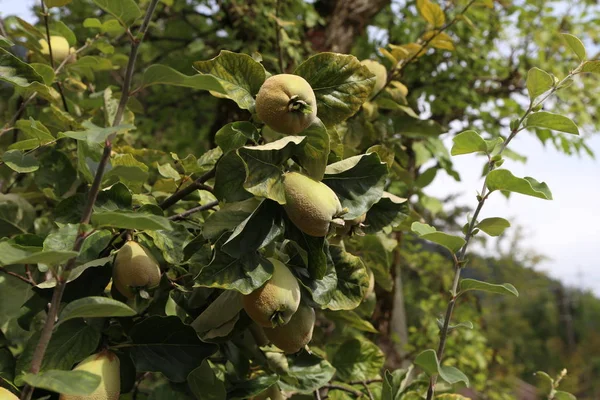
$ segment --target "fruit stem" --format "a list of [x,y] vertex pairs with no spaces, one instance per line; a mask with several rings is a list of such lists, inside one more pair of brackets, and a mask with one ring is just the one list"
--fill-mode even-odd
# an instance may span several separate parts
[[290,98],[290,100],[288,104],[288,111],[293,112],[300,112],[303,114],[307,114],[307,115],[312,113],[312,109],[308,103],[300,99],[298,95],[295,95]]

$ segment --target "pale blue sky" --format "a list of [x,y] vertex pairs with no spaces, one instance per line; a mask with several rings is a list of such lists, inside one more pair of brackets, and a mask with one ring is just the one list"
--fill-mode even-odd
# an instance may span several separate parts
[[[547,183],[552,191],[555,200],[547,201],[515,194],[509,200],[498,194],[489,199],[482,212],[482,217],[505,217],[515,225],[524,226],[526,235],[521,248],[530,248],[551,258],[537,267],[568,284],[589,289],[600,295],[600,264],[597,253],[600,241],[600,162],[586,157],[569,157],[557,151],[552,147],[543,147],[535,137],[527,132],[521,132],[510,146],[529,158],[526,164],[507,160],[504,166],[520,177],[530,176]],[[450,192],[463,193],[458,200],[461,204],[475,206],[475,192],[480,189],[482,184],[480,175],[483,159],[472,155],[465,155],[454,158],[456,170],[461,174],[462,182],[457,182],[442,172],[438,174],[432,185],[426,189],[428,195],[444,197]],[[0,0],[0,15],[16,14],[29,21],[36,20],[30,9],[36,0]],[[600,159],[600,134],[587,142]],[[445,142],[451,146],[451,136],[447,135]],[[518,288],[523,283],[513,282]]]

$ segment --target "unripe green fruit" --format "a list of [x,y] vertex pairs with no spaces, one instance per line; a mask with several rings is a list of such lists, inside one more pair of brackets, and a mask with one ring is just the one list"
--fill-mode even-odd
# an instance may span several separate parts
[[286,203],[283,207],[291,221],[303,232],[309,235],[317,237],[324,237],[329,233],[332,220],[343,212],[341,204],[336,194],[328,186],[309,177],[296,172],[285,173],[283,182],[284,186]]
[[81,371],[86,371],[97,375],[101,377],[101,382],[97,389],[92,394],[84,396],[68,395],[61,394],[60,400],[118,400],[120,393],[120,363],[119,359],[113,352],[106,351],[91,355],[85,359],[74,368],[74,370]]
[[135,293],[131,288],[151,288],[155,287],[160,283],[161,273],[158,263],[146,249],[135,241],[129,240],[117,253],[113,266],[113,281],[115,286],[119,292],[128,298],[135,298]]
[[367,59],[362,61],[361,60],[361,64],[367,67],[370,71],[376,77],[376,81],[372,91],[370,96],[372,96],[379,92],[385,86],[387,79],[387,69],[383,65],[376,61]]
[[[52,47],[52,57],[55,62],[61,62],[67,58],[71,53],[75,51],[74,49],[70,48],[68,41],[64,37],[60,36],[50,36],[50,43]],[[46,39],[40,39],[39,43],[41,47],[41,53],[45,55],[49,55],[50,53],[48,43]]]
[[295,277],[284,263],[275,259],[268,259],[274,266],[273,276],[262,287],[243,297],[243,306],[247,314],[259,325],[265,327],[272,327],[287,324],[290,320],[298,308],[300,301],[300,288]]
[[287,354],[295,353],[299,351],[311,341],[316,317],[314,309],[306,305],[302,304],[298,309],[289,322],[285,325],[274,328],[265,328],[265,334],[272,343]]
[[19,397],[18,397],[8,390],[2,387],[0,387],[0,400],[19,400]]
[[267,125],[274,130],[281,133],[289,135],[295,135],[303,131],[315,120],[317,113],[317,107],[316,98],[312,88],[308,82],[300,76],[288,74],[273,75],[265,81],[257,94],[255,107],[259,118]]

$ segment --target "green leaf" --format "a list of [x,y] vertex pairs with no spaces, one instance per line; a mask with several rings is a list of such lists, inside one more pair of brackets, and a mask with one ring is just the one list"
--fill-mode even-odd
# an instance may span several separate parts
[[93,296],[81,298],[67,304],[67,305],[62,311],[59,318],[60,323],[63,323],[68,320],[76,318],[120,317],[129,316],[135,316],[137,312],[122,302],[105,297]]
[[206,360],[205,359],[199,367],[195,369],[188,375],[187,380],[190,389],[198,400],[221,400],[226,398],[226,390],[223,382],[217,378],[214,372]]
[[27,154],[19,150],[7,150],[2,156],[2,161],[10,168],[15,171],[19,173],[28,173],[33,172],[39,169],[39,163],[37,159],[31,154]]
[[372,153],[350,157],[341,161],[328,165],[325,171],[323,182],[328,186],[337,194],[342,206],[348,208],[349,212],[342,217],[347,220],[356,218],[367,212],[373,204],[377,203],[381,198],[383,194],[383,190],[388,172],[387,164],[381,161],[377,153]]
[[35,264],[40,263],[52,265],[56,265],[75,257],[79,254],[73,251],[56,251],[52,250],[48,251],[41,251],[33,252],[28,249],[12,244],[9,242],[5,241],[0,243],[0,265],[4,266],[8,265],[25,264]]
[[221,201],[226,203],[242,201],[253,197],[252,194],[244,189],[244,183],[246,179],[246,164],[239,155],[235,151],[231,151],[222,157],[217,164],[214,191],[215,196]]
[[542,371],[538,371],[534,373],[537,379],[537,391],[540,396],[548,397],[554,389],[554,379],[552,378],[546,373]]
[[453,139],[453,145],[451,151],[452,156],[458,155],[467,154],[480,151],[487,152],[488,150],[485,140],[475,131],[471,130],[467,130],[456,135]]
[[455,367],[447,366],[441,366],[434,350],[429,349],[420,353],[414,360],[414,364],[420,367],[430,376],[437,374],[445,381],[452,384],[463,381],[469,387],[469,380],[467,376]]
[[324,52],[311,57],[297,67],[294,73],[306,79],[313,89],[317,99],[317,115],[327,127],[332,126],[345,120],[355,114],[369,97],[376,79],[367,67],[363,66],[355,56]]
[[507,283],[501,284],[493,284],[473,279],[462,279],[460,285],[460,292],[461,294],[470,290],[476,290],[499,294],[506,294],[513,295],[517,297],[519,296],[517,289],[511,284]]
[[31,386],[48,390],[66,395],[79,396],[86,396],[92,394],[101,383],[101,377],[88,371],[71,371],[50,370],[36,374],[29,373],[24,375],[23,380]]
[[313,353],[302,352],[296,355],[287,356],[288,366],[287,374],[281,376],[279,383],[282,390],[293,392],[298,392],[304,394],[309,394],[326,384],[331,380],[335,372],[335,368],[326,360]]
[[341,346],[335,348],[332,360],[332,364],[336,369],[336,374],[339,379],[347,382],[357,380],[361,381],[370,379],[375,377],[379,374],[384,362],[385,358],[383,353],[376,344],[366,339],[353,338],[345,341]]
[[260,203],[260,202],[257,198],[253,197],[244,201],[231,203],[226,203],[219,207],[219,210],[209,215],[202,228],[202,234],[206,239],[214,241],[222,234],[227,231],[232,231],[246,219],[247,219]]
[[334,263],[337,277],[337,286],[330,301],[324,308],[331,310],[351,310],[357,307],[361,303],[363,299],[369,284],[369,278],[367,270],[362,259],[347,252],[340,246],[331,245],[329,249],[333,263]]
[[520,178],[516,177],[509,171],[505,169],[496,169],[488,174],[486,178],[486,185],[490,192],[497,190],[499,190],[518,193],[552,201],[552,195],[546,183],[541,181],[541,183],[530,177]]
[[298,163],[306,170],[307,175],[318,181],[322,180],[327,165],[330,149],[330,137],[323,123],[318,118],[306,129],[301,134],[307,138],[302,143],[296,154],[298,159]]
[[227,124],[220,129],[215,135],[215,143],[222,149],[223,153],[228,153],[229,151],[236,150],[246,145],[249,140],[254,144],[258,143],[260,139],[260,134],[253,123],[246,121],[238,121]]
[[72,0],[44,0],[45,5],[49,8],[56,7],[60,7],[68,4],[71,3]]
[[273,266],[268,260],[254,253],[248,254],[241,258],[236,258],[232,257],[217,247],[209,265],[205,266],[195,278],[195,286],[200,287],[204,287],[219,288],[229,290],[235,290],[243,294],[248,294],[262,286],[272,276]]
[[233,257],[238,258],[246,254],[254,252],[266,246],[272,242],[283,233],[283,225],[281,215],[281,208],[276,202],[265,199],[249,217],[236,227],[234,231],[220,249]]
[[70,131],[62,132],[62,135],[78,140],[86,140],[89,144],[104,143],[110,135],[124,132],[130,130],[135,129],[134,125],[127,124],[119,125],[114,127],[102,128],[95,125],[92,122],[86,121],[81,124],[85,131]]
[[60,97],[57,91],[50,87],[45,85],[43,77],[30,65],[22,61],[3,48],[0,48],[0,80],[24,89],[28,92],[36,92],[45,99],[51,101],[58,101]]
[[324,250],[325,248],[325,237],[315,237],[307,235],[298,229],[285,215],[285,238],[292,240],[297,247],[296,249],[302,258],[303,264],[308,270],[308,273],[313,280],[321,280],[325,276],[327,269],[327,257]]
[[577,400],[576,396],[573,395],[573,394],[563,391],[555,391],[553,399],[556,400]]
[[273,200],[281,204],[285,204],[285,198],[284,189],[282,181],[282,168],[284,163],[295,154],[297,148],[305,139],[305,137],[299,136],[286,136],[286,137],[264,145],[256,146],[246,146],[239,149],[238,153],[245,163],[246,169],[246,178],[244,184],[245,189],[256,196],[263,197]]
[[211,75],[198,75],[188,76],[181,73],[170,67],[163,65],[156,64],[148,67],[144,72],[140,89],[155,85],[160,84],[184,87],[200,90],[214,91],[220,93],[227,93],[217,78]]
[[221,86],[226,97],[236,102],[240,108],[249,110],[254,109],[255,97],[266,78],[266,73],[263,66],[248,55],[235,53],[226,50],[222,50],[217,57],[207,61],[198,61],[193,63],[194,67],[200,74],[213,77]]
[[575,123],[569,118],[564,116],[543,111],[540,111],[529,115],[524,125],[527,127],[532,127],[543,128],[579,135],[579,130]]
[[554,84],[554,80],[552,76],[546,72],[536,67],[533,67],[528,71],[526,84],[531,102],[540,95],[552,88]]
[[389,226],[391,227],[395,227],[401,224],[408,216],[408,208],[407,199],[399,197],[387,192],[383,192],[381,199],[371,207],[367,213],[364,230],[366,234],[370,234],[378,232]]
[[167,218],[155,215],[128,211],[104,211],[102,212],[94,213],[92,217],[92,221],[95,226],[104,226],[124,229],[147,230],[159,230],[163,229],[167,230],[171,230],[172,226],[170,222]]
[[502,234],[506,228],[511,227],[510,222],[505,219],[497,217],[493,217],[491,218],[487,218],[479,222],[475,227],[478,228],[486,233],[491,236],[498,236]]
[[581,72],[586,73],[593,73],[600,74],[600,60],[594,60],[592,61],[586,61],[583,65],[581,71]]
[[133,22],[143,14],[134,0],[93,0],[95,4],[103,10],[115,17],[124,27],[128,27]]
[[378,333],[379,331],[369,322],[363,319],[355,312],[351,310],[345,310],[343,311],[330,312],[326,314],[328,318],[334,321],[339,327],[352,328],[361,331],[373,333]]
[[454,254],[460,250],[465,245],[465,240],[461,237],[444,233],[445,232],[439,232],[432,226],[418,222],[414,222],[411,226],[411,230],[416,233],[422,238],[438,244],[446,248]]
[[571,34],[567,33],[561,33],[562,38],[566,41],[568,45],[581,61],[585,61],[587,57],[586,54],[586,50],[583,44],[579,38]]
[[434,3],[429,0],[417,0],[417,8],[422,17],[432,26],[436,28],[442,27],[445,23],[445,16],[443,11],[439,5]]
[[258,395],[276,383],[280,378],[276,375],[262,375],[251,379],[242,381],[234,381],[229,390],[226,397],[227,400],[244,400],[252,398],[254,396]]
[[[101,337],[100,333],[95,329],[87,324],[82,320],[71,320],[57,326],[48,345],[41,367],[41,371],[54,370],[70,370],[74,364],[84,359],[96,350]],[[29,338],[20,356],[17,360],[16,370],[17,374],[17,378],[14,382],[18,385],[22,384],[22,374],[29,370],[33,355],[40,337],[40,332],[37,332]]]
[[131,357],[138,371],[162,372],[168,379],[174,382],[184,382],[192,371],[202,364],[204,359],[216,352],[218,346],[200,341],[193,328],[185,324],[176,316],[163,317],[157,316],[151,316],[134,325],[130,332],[132,342],[129,346]]
[[399,400],[407,385],[407,381],[409,380],[413,368],[412,366],[407,369],[398,369],[390,373],[387,369],[384,374],[384,379],[382,387],[382,395],[381,400]]
[[215,339],[227,337],[232,331],[239,318],[239,312],[243,309],[242,296],[239,292],[232,290],[227,290],[220,294],[194,321],[190,324],[200,336],[203,341],[211,341]]

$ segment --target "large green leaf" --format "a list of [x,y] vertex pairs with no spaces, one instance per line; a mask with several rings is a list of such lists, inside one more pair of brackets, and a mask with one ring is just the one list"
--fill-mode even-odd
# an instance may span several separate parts
[[332,126],[345,120],[355,114],[369,97],[375,82],[375,78],[365,65],[364,67],[355,56],[324,52],[311,57],[301,64],[294,73],[306,79],[313,89],[317,99],[317,114],[326,126]]
[[170,222],[167,218],[155,215],[137,212],[125,211],[104,211],[102,212],[94,213],[92,217],[92,221],[95,226],[103,226],[126,229],[147,230],[160,230],[162,229],[169,230],[173,228]]
[[253,197],[244,201],[223,204],[217,211],[208,216],[202,228],[202,235],[207,239],[213,241],[226,231],[232,231],[252,214],[258,205],[262,204],[262,202],[256,198]]
[[62,135],[78,140],[84,140],[91,144],[100,143],[104,143],[110,135],[115,134],[129,130],[134,129],[135,125],[125,124],[113,127],[103,128],[99,127],[88,121],[84,121],[81,126],[86,129],[82,131],[67,131],[62,133]]
[[288,136],[278,140],[264,145],[256,146],[246,146],[239,149],[238,153],[245,163],[246,169],[246,178],[244,184],[245,189],[256,196],[268,198],[281,204],[285,204],[285,198],[284,189],[282,181],[282,169],[285,162],[294,155],[298,147],[305,139],[305,137],[299,136]]
[[379,332],[370,322],[363,319],[356,312],[349,310],[342,310],[344,311],[329,312],[326,314],[328,318],[336,322],[341,329],[341,327],[348,328],[352,328],[361,331],[372,333],[377,333]]
[[577,125],[569,118],[564,116],[543,111],[537,112],[529,115],[525,122],[525,127],[530,127],[543,128],[579,135],[579,131]]
[[24,89],[28,92],[36,92],[45,99],[51,101],[58,101],[60,97],[57,91],[51,87],[44,84],[44,79],[33,67],[19,59],[3,48],[0,48],[0,80]]
[[354,338],[346,340],[341,346],[335,348],[332,360],[332,364],[336,369],[336,373],[339,379],[347,382],[356,380],[361,381],[370,379],[378,376],[385,360],[385,356],[379,347],[371,341],[361,338]]
[[101,383],[101,377],[88,371],[83,371],[79,370],[75,371],[47,370],[49,371],[42,372],[35,374],[26,374],[23,378],[24,382],[34,387],[48,390],[67,395],[78,396],[86,396],[92,394]]
[[467,376],[455,367],[440,365],[435,350],[429,349],[420,353],[415,359],[414,364],[420,367],[430,376],[437,374],[445,381],[452,384],[463,381],[469,387],[469,380]]
[[498,236],[502,234],[506,228],[511,227],[510,222],[503,218],[495,217],[490,217],[492,218],[487,218],[479,222],[476,227],[491,236]]
[[349,212],[342,217],[349,220],[360,216],[367,212],[373,204],[377,203],[381,199],[386,176],[388,171],[386,163],[382,163],[377,153],[372,153],[365,155],[354,156],[327,166],[323,182],[333,190],[338,196],[343,207],[348,208]]
[[440,232],[430,225],[418,222],[414,222],[411,226],[411,230],[419,235],[423,239],[431,241],[444,247],[454,254],[458,252],[462,248],[466,241],[461,237]]
[[452,156],[472,153],[475,152],[488,152],[487,146],[485,141],[476,131],[472,130],[468,130],[460,133],[453,138],[453,145],[451,151]]
[[233,257],[238,258],[246,254],[254,252],[261,248],[265,247],[283,233],[283,226],[281,212],[281,208],[276,202],[265,199],[251,215],[236,227],[234,231],[220,249]]
[[127,27],[143,14],[134,0],[93,0],[95,4],[103,10],[115,17],[123,26]]
[[244,189],[244,183],[246,179],[246,164],[236,151],[230,151],[221,158],[217,164],[216,169],[216,175],[214,189],[215,196],[221,201],[229,203],[242,201],[253,197],[253,194]]
[[228,290],[236,290],[243,294],[248,294],[260,287],[272,276],[273,266],[268,260],[254,253],[248,254],[241,258],[235,258],[222,251],[220,247],[216,247],[213,257],[209,265],[205,266],[195,278],[195,286],[204,287],[220,288]]
[[78,255],[78,253],[73,251],[56,251],[52,250],[46,251],[31,251],[31,248],[27,248],[13,244],[7,241],[0,242],[0,266],[23,264],[33,264],[42,263],[52,265],[56,265],[68,260]]
[[193,237],[185,226],[178,224],[172,224],[173,229],[169,230],[156,230],[144,232],[146,235],[152,238],[152,247],[156,247],[160,252],[166,262],[172,265],[178,265],[184,263],[184,247],[192,241]]
[[288,370],[286,375],[282,376],[279,384],[282,389],[286,391],[292,391],[304,394],[310,394],[330,381],[335,372],[335,368],[326,360],[313,353],[301,352],[300,354],[287,357],[288,363]]
[[541,183],[530,177],[520,178],[514,176],[509,170],[503,169],[496,169],[488,174],[486,178],[486,185],[490,192],[497,190],[499,190],[518,193],[552,201],[552,195],[546,183],[541,181]]
[[222,293],[190,324],[205,342],[215,339],[227,337],[230,334],[239,318],[239,314],[243,307],[242,296],[239,292],[233,290],[229,290]]
[[193,328],[183,323],[178,317],[172,316],[167,317],[151,316],[134,325],[130,333],[132,343],[128,345],[129,351],[137,371],[161,372],[170,380],[176,382],[184,382],[192,371],[201,365],[204,359],[216,352],[218,346],[201,342]]
[[229,151],[236,150],[246,145],[249,141],[255,144],[257,144],[260,139],[260,134],[253,123],[246,121],[236,121],[223,126],[215,135],[215,143],[222,149],[223,153],[228,153]]
[[501,284],[493,284],[473,279],[465,279],[467,278],[461,280],[460,285],[460,292],[461,294],[470,290],[475,290],[484,291],[492,293],[519,296],[517,289],[511,284],[507,283]]
[[561,33],[562,38],[566,41],[568,45],[571,49],[576,55],[580,61],[585,61],[587,57],[585,48],[582,42],[579,38],[574,35],[567,33]]
[[351,310],[357,307],[362,301],[369,285],[369,278],[368,273],[364,264],[360,257],[355,256],[347,252],[342,247],[333,245],[328,248],[333,262],[334,263],[337,277],[337,286],[330,301],[324,308],[332,310]]
[[201,74],[214,77],[221,86],[226,97],[236,102],[240,108],[250,110],[254,108],[254,97],[258,92],[266,77],[266,73],[263,66],[248,55],[235,53],[226,50],[222,50],[217,57],[207,61],[198,61],[193,64],[195,69]]
[[[101,336],[98,331],[85,323],[81,320],[70,320],[58,326],[54,332],[50,341],[43,360],[40,371],[55,370],[70,370],[74,364],[82,360],[91,354],[97,347]],[[34,352],[40,337],[40,332],[36,332],[27,342],[23,351],[17,361],[16,370],[17,379],[15,383],[22,384],[22,374],[28,371],[33,357]]]
[[143,88],[159,84],[185,87],[202,90],[214,91],[220,93],[227,93],[221,85],[219,81],[212,75],[201,75],[187,76],[172,68],[165,65],[154,64],[149,66],[144,72],[143,74],[141,87]]
[[327,258],[325,252],[325,237],[316,237],[308,235],[301,231],[285,216],[285,237],[293,242],[297,247],[296,249],[302,261],[302,265],[306,267],[311,278],[315,280],[320,280],[325,276],[327,268]]
[[226,398],[226,390],[223,382],[217,378],[214,372],[206,360],[201,363],[201,365],[190,373],[187,378],[187,382],[192,392],[198,400],[221,400]]
[[367,213],[366,219],[364,223],[366,226],[362,229],[368,234],[375,233],[380,231],[387,227],[395,227],[401,224],[408,216],[408,206],[407,199],[399,197],[387,192],[383,192],[382,196],[379,201],[372,206]]
[[402,394],[406,387],[410,377],[410,373],[413,368],[412,366],[408,369],[398,369],[390,373],[387,369],[384,374],[384,379],[382,387],[382,400],[400,400]]
[[68,320],[78,318],[118,317],[131,316],[136,315],[136,311],[131,308],[122,302],[105,297],[94,296],[90,296],[70,302],[62,311],[59,318],[60,323],[63,323]]
[[277,382],[279,378],[277,375],[261,375],[251,379],[242,381],[233,381],[227,393],[226,400],[246,400],[263,392]]
[[16,172],[21,173],[28,173],[33,172],[39,169],[39,163],[37,159],[31,154],[27,154],[20,150],[9,150],[4,152],[2,156],[2,160],[4,164]]
[[306,170],[307,175],[318,181],[322,180],[327,165],[330,149],[330,137],[323,123],[317,118],[311,125],[302,132],[302,135],[306,137],[299,148],[296,153],[298,159],[298,163]]
[[600,60],[594,60],[590,61],[586,61],[583,65],[581,71],[584,73],[593,73],[600,74]]
[[552,76],[546,72],[536,67],[533,67],[528,71],[526,84],[529,96],[532,101],[539,96],[552,88],[554,84],[554,80]]

